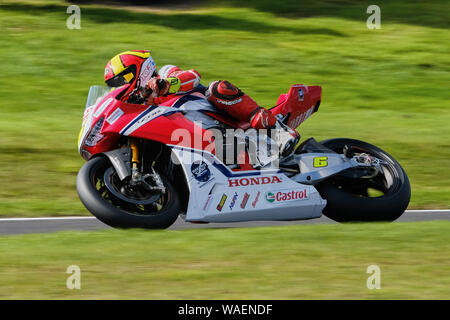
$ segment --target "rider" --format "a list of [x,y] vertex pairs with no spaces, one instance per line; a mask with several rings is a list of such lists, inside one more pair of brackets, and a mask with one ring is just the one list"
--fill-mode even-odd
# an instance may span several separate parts
[[[165,65],[157,72],[156,65],[148,50],[132,50],[115,55],[107,64],[105,70],[105,82],[110,87],[119,87],[127,84],[131,84],[117,97],[123,101],[130,103],[160,104],[175,94],[183,94],[197,89],[203,91],[209,102],[222,111],[241,121],[249,122],[254,129],[268,129],[275,128],[277,124],[277,118],[268,110],[261,107],[250,97],[228,81],[213,81],[206,89],[200,85],[200,75],[196,70],[192,69],[185,71],[174,65]],[[286,148],[292,149],[299,138],[297,133],[291,132],[279,145],[281,154],[288,153]]]

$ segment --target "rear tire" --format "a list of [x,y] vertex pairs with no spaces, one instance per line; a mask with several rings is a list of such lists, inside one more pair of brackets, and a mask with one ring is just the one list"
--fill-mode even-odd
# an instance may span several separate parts
[[[386,152],[375,146],[359,140],[341,138],[326,140],[321,142],[324,146],[338,153],[342,153],[343,147],[347,145],[361,149],[365,152],[387,162],[387,165],[382,167],[384,172],[390,175],[389,180],[391,186],[386,188],[383,195],[375,197],[371,197],[367,196],[367,191],[361,189],[357,193],[358,184],[367,185],[363,178],[356,179],[344,178],[339,174],[315,186],[323,198],[327,200],[327,204],[323,212],[327,217],[339,222],[374,221],[394,221],[403,214],[409,204],[411,193],[409,180],[405,172],[398,162]],[[381,180],[379,176],[377,180]]]
[[173,224],[177,218],[180,211],[178,197],[174,187],[167,178],[161,176],[164,185],[166,189],[166,199],[163,206],[160,210],[150,214],[143,212],[139,214],[135,212],[130,212],[122,208],[117,207],[112,199],[105,199],[104,192],[100,192],[96,186],[104,173],[111,165],[108,159],[103,157],[97,157],[88,161],[80,170],[77,177],[77,189],[80,200],[89,211],[101,221],[110,226],[117,228],[135,228],[158,229],[163,229],[167,228]]

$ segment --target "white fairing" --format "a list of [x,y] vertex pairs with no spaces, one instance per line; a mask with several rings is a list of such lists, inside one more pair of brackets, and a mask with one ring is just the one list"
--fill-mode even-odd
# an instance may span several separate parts
[[190,186],[190,194],[188,207],[185,219],[189,221],[220,222],[227,222],[261,220],[300,220],[320,217],[327,201],[322,199],[317,191],[313,186],[296,183],[278,170],[273,169],[238,172],[233,172],[213,155],[209,153],[176,146],[172,146],[173,156],[179,161],[182,165]]

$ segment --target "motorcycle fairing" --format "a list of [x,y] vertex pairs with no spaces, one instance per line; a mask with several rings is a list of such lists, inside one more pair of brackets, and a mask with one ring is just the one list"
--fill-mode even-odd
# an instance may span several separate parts
[[300,220],[320,217],[323,209],[326,204],[326,200],[322,199],[316,189],[312,186],[294,182],[280,171],[276,169],[255,170],[239,172],[232,171],[212,154],[204,151],[172,145],[172,153],[176,158],[176,162],[182,165],[190,191],[188,208],[185,217],[186,221],[211,222],[230,222],[260,220]]
[[[116,149],[120,136],[127,136],[156,141],[166,144],[179,144],[189,147],[204,149],[211,145],[211,133],[184,117],[182,113],[193,109],[197,110],[203,108],[207,111],[211,111],[211,107],[204,98],[196,95],[190,95],[178,96],[160,106],[154,105],[142,105],[125,103],[114,98],[121,92],[120,88],[109,93],[94,105],[86,106],[83,123],[79,138],[79,150],[82,156],[87,160],[94,155]],[[191,137],[198,136],[204,137],[198,146],[194,138],[190,141],[174,141],[172,135],[177,129],[185,130]],[[92,146],[86,145],[86,141],[98,121],[103,121],[101,129],[98,133],[98,141]],[[195,105],[188,104],[195,101]]]

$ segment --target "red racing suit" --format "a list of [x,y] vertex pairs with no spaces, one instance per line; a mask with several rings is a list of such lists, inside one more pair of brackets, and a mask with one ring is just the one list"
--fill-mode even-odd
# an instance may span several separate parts
[[[206,90],[202,85],[200,88],[200,74],[194,69],[186,70],[182,70],[178,67],[173,65],[165,65],[157,73],[153,63],[153,70],[144,63],[144,67],[140,70],[138,79],[125,88],[119,99],[131,103],[160,104],[172,98],[177,94],[183,94],[201,88],[209,102],[219,109],[227,113],[238,120],[248,122],[254,129],[267,129],[278,128],[279,123],[274,115],[268,110],[261,107],[250,97],[228,81],[212,81]],[[283,129],[289,134],[285,135],[278,135],[277,143],[281,154],[289,154],[298,141],[300,137],[296,131]]]
[[[276,119],[271,112],[261,107],[250,97],[228,81],[214,81],[208,87],[205,94],[209,102],[221,110],[224,111],[233,117],[241,121],[249,122],[253,128],[260,129],[272,128],[276,124]],[[178,67],[173,65],[165,65],[158,72],[157,78],[169,80],[170,85],[169,94],[150,98],[152,103],[159,104],[172,98],[174,94],[183,94],[191,91],[199,87],[201,75],[194,69],[186,70],[182,70]],[[173,81],[175,77],[178,81]]]

